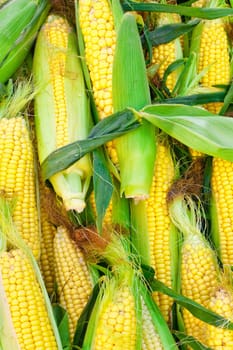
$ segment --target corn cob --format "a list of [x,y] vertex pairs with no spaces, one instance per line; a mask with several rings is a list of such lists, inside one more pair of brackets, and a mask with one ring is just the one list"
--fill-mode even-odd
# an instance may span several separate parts
[[[168,214],[167,199],[167,194],[175,176],[175,169],[168,141],[160,136],[158,137],[153,180],[149,197],[144,203],[133,205],[131,205],[132,224],[135,230],[134,237],[133,235],[134,244],[142,255],[143,259],[147,259],[144,262],[152,266],[155,270],[156,278],[160,280],[168,286],[172,288],[172,281],[174,278],[172,271],[172,265],[171,251],[175,252],[172,241],[172,224]],[[155,292],[154,297],[163,314],[164,317],[168,322],[172,304],[172,299],[163,294]],[[146,254],[142,249],[142,243],[140,237],[144,237],[143,240],[145,243],[145,234],[147,234],[148,245],[147,247],[149,254]],[[142,218],[143,215],[145,219]]]
[[142,350],[154,350],[154,349],[158,350],[162,350],[164,349],[161,343],[160,337],[159,336],[155,329],[154,325],[153,325],[151,316],[146,305],[145,304],[143,300],[142,301]]
[[16,89],[13,96],[9,98],[8,102],[3,100],[2,103],[4,105],[0,120],[0,138],[1,142],[0,149],[0,189],[1,193],[5,193],[7,197],[15,199],[15,206],[13,214],[14,221],[21,236],[33,251],[34,256],[38,259],[40,254],[40,233],[36,189],[36,172],[33,145],[26,119],[28,116],[20,114],[22,109],[25,108],[25,104],[32,98],[31,88],[29,84],[25,82],[19,85]]
[[47,0],[9,0],[0,2],[0,31],[3,35],[1,44],[0,61],[0,82],[5,83],[10,78],[11,78],[16,71],[22,64],[30,50],[33,44],[38,31],[40,27],[45,20],[47,16],[51,6],[50,2]]
[[[227,85],[230,81],[230,61],[228,39],[224,23],[222,18],[209,21],[203,21],[194,29],[191,42],[190,52],[195,51],[197,54],[197,70],[199,74],[202,70],[207,69],[200,82],[203,87],[211,88],[213,89],[215,85]],[[222,106],[221,102],[206,104],[205,106],[209,111],[218,114]]]
[[[95,104],[99,115],[99,119],[105,118],[113,113],[112,93],[112,72],[113,56],[115,51],[116,35],[113,16],[109,1],[107,0],[93,0],[89,1],[83,0],[78,1],[78,17],[81,30],[85,46],[85,59],[88,69],[89,70]],[[113,141],[107,143],[107,150],[111,160],[116,165],[118,164],[118,160],[114,143]]]
[[[195,206],[194,201],[187,196],[179,195],[169,204],[169,214],[174,223],[183,234],[183,241],[181,249],[181,291],[183,295],[191,299],[208,308],[210,299],[219,283],[219,268],[215,251],[212,249],[200,230],[200,219],[201,211]],[[188,335],[191,335],[204,344],[206,337],[204,322],[196,318],[185,308],[183,311],[183,317],[186,331]]]
[[54,239],[54,260],[55,276],[58,289],[58,295],[61,305],[67,310],[69,319],[69,326],[71,339],[73,337],[78,319],[87,302],[92,290],[92,279],[83,255],[81,251],[70,238],[67,230],[65,227],[59,226]]
[[215,243],[219,256],[221,260],[224,265],[232,265],[233,263],[232,251],[233,247],[232,233],[233,227],[233,178],[232,180],[233,172],[233,163],[219,158],[214,157],[212,162],[211,185],[211,211],[212,225],[211,230],[213,239]]
[[41,272],[45,283],[48,294],[51,295],[54,289],[55,283],[54,261],[54,257],[53,242],[56,232],[56,227],[50,222],[47,204],[48,203],[47,198],[50,194],[50,189],[45,185],[43,181],[40,176],[39,186],[40,202],[40,209],[41,231],[41,249],[40,262],[39,260]]
[[0,254],[0,279],[1,289],[4,288],[5,293],[17,339],[19,345],[19,349],[30,350],[28,349],[43,350],[58,349],[56,342],[50,323],[45,305],[42,294],[33,269],[25,255],[19,249],[15,249],[8,252],[4,252]]
[[[35,97],[35,122],[38,147],[39,160],[41,164],[47,156],[58,148],[66,145],[71,142],[86,138],[91,124],[90,115],[89,102],[87,98],[81,64],[77,54],[76,37],[73,29],[65,19],[59,16],[50,15],[41,29],[37,39],[33,61],[33,71],[35,84],[39,90]],[[87,155],[67,169],[52,176],[49,179],[56,193],[62,200],[67,210],[75,210],[80,213],[85,207],[85,196],[88,188],[91,175],[91,167],[89,155]]]
[[123,279],[115,277],[105,279],[98,296],[89,322],[87,331],[82,348],[84,350],[88,349],[90,345],[95,349],[114,349],[119,350],[123,348],[130,350],[136,348],[136,331],[137,327],[135,306],[135,300],[133,292],[131,288],[132,282],[128,280],[129,270],[126,269],[124,278]]
[[[23,349],[27,350],[32,349],[54,349],[61,350],[62,348],[60,337],[53,313],[51,303],[48,297],[39,267],[30,249],[20,236],[14,223],[12,215],[13,207],[13,201],[1,196],[0,199],[0,238],[1,242],[0,253],[0,296],[1,348],[16,350]],[[7,251],[7,243],[10,242],[13,248]]]

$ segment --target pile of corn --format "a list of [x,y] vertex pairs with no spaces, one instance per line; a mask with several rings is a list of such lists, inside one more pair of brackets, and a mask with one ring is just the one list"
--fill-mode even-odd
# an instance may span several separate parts
[[[148,1],[92,0],[0,0],[0,23],[1,39],[0,62],[0,350],[7,350],[109,350],[176,350],[194,349],[233,350],[233,157],[223,148],[233,134],[231,127],[231,85],[232,3],[214,0],[171,3]],[[225,134],[211,136],[203,120],[193,138],[189,136],[189,122],[202,116],[213,122],[217,131],[222,119],[226,121]],[[167,125],[179,116],[187,118],[184,127],[164,127],[152,118],[153,113]],[[214,151],[214,140],[222,139],[223,150]],[[141,116],[133,126],[127,121],[127,115]]]

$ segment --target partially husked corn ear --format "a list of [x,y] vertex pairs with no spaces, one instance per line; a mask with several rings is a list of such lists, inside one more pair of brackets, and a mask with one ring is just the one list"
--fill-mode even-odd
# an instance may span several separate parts
[[[214,252],[207,242],[200,236],[191,234],[190,236],[185,239],[182,245],[181,256],[182,256],[181,267],[181,288],[182,294],[208,308],[209,299],[212,296],[218,282],[218,270],[216,257]],[[205,331],[203,327],[203,322],[194,317],[188,310],[184,309],[183,314],[185,326],[187,333],[195,337],[202,342],[205,338]]]
[[[114,113],[113,112],[112,93],[112,72],[113,58],[115,50],[116,38],[116,33],[112,11],[110,3],[108,0],[80,0],[78,3],[78,18],[85,46],[85,59],[90,75],[92,85],[93,95],[100,120]],[[107,142],[108,153],[113,163],[117,166],[118,162],[114,141]]]
[[[195,51],[197,54],[197,70],[199,74],[203,69],[207,69],[200,82],[203,87],[212,88],[216,85],[227,85],[230,81],[230,59],[229,46],[227,34],[223,19],[219,18],[214,20],[207,20],[203,21],[197,25],[193,32],[191,43],[190,51]],[[205,106],[208,110],[214,113],[219,113],[222,106],[222,102],[220,102],[206,104]]]
[[54,255],[53,242],[56,232],[56,228],[51,222],[49,217],[47,196],[49,196],[51,190],[46,186],[40,177],[39,187],[40,201],[40,210],[41,232],[41,251],[40,258],[39,262],[41,271],[47,291],[50,296],[54,290],[55,284],[54,259]]
[[[33,62],[33,73],[35,86],[38,86],[38,92],[35,97],[35,119],[36,133],[38,144],[39,161],[41,163],[56,149],[78,140],[86,138],[91,125],[89,100],[87,96],[80,59],[78,56],[76,37],[74,30],[65,18],[51,14],[41,29],[37,38]],[[56,173],[48,179],[51,183],[56,193],[63,201],[66,210],[75,210],[81,213],[85,207],[85,198],[92,172],[90,158],[88,154],[67,169]]]
[[54,241],[54,261],[55,275],[58,291],[58,297],[61,304],[67,311],[69,320],[69,327],[71,339],[73,337],[76,327],[77,322],[87,302],[92,290],[93,285],[92,278],[83,254],[81,250],[69,236],[68,230],[62,226],[58,226]]
[[105,349],[108,350],[118,350],[123,349],[134,350],[136,346],[136,332],[137,326],[135,306],[135,298],[129,282],[127,282],[127,278],[123,278],[122,281],[113,276],[112,278],[104,280],[91,316],[83,346],[83,350],[89,349],[90,344],[92,349],[99,350]]
[[231,266],[233,263],[233,241],[232,237],[233,227],[233,162],[228,161],[220,158],[214,157],[212,161],[211,180],[211,216],[212,224],[211,229],[212,237],[215,243],[220,260],[225,265]]
[[36,172],[34,154],[32,140],[30,136],[29,129],[25,118],[21,115],[11,117],[10,114],[8,119],[7,116],[0,119],[0,191],[8,197],[15,200],[15,205],[13,213],[13,219],[16,225],[18,232],[32,250],[32,251],[37,260],[40,255],[40,232],[37,202],[36,187]]
[[[9,306],[10,315],[17,338],[19,349],[28,350],[32,349],[37,350],[54,350],[58,349],[51,325],[49,319],[44,299],[33,269],[24,253],[19,249],[13,249],[9,251],[0,253],[0,289],[4,289],[7,300],[6,301]],[[11,349],[6,347],[4,347],[4,349]]]
[[[181,248],[181,268],[180,272],[181,280],[181,293],[185,296],[191,299],[207,308],[211,297],[219,284],[219,274],[220,272],[217,260],[217,255],[208,242],[201,231],[200,225],[201,221],[200,217],[201,213],[192,199],[187,196],[179,195],[169,204],[169,213],[174,223],[183,234],[183,240]],[[183,311],[183,317],[186,331],[188,335],[192,335],[200,341],[204,342],[206,338],[204,322],[196,318],[185,308]]]

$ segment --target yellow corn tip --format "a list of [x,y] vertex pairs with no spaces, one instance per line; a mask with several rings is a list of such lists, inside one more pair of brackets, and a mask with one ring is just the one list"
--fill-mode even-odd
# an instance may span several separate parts
[[160,338],[154,327],[151,316],[148,309],[143,300],[142,301],[142,350],[164,350],[164,349],[161,343]]
[[[206,21],[204,24],[203,29],[201,37],[198,68],[198,72],[200,72],[205,68],[209,66],[210,67],[205,74],[201,80],[202,86],[206,87],[210,87],[215,85],[228,84],[230,80],[230,61],[228,39],[224,24],[221,20],[214,20],[212,21]],[[211,103],[204,106],[213,113],[219,113],[222,103]]]
[[25,255],[19,250],[10,250],[12,251],[2,253],[0,256],[0,268],[2,276],[3,284],[9,306],[13,324],[21,350],[48,350],[57,349],[56,341],[52,329],[48,316],[45,304],[41,290],[32,267]]
[[211,179],[212,193],[214,197],[215,201],[217,215],[218,221],[218,227],[220,246],[220,257],[224,265],[233,265],[233,239],[232,235],[233,229],[233,162],[227,161],[220,158],[213,158]]
[[[102,303],[95,335],[94,344],[94,349],[97,350],[120,350],[124,349],[131,350],[135,349],[136,343],[136,325],[135,302],[132,292],[129,286],[123,284],[122,286],[116,287],[117,289],[111,291],[111,297],[103,297]],[[116,288],[114,284],[112,288]],[[110,293],[106,290],[106,294]]]
[[[209,308],[213,311],[229,320],[229,321],[233,322],[233,312],[232,308],[233,302],[233,293],[232,289],[223,286],[219,286],[214,294],[211,298],[209,302]],[[233,331],[231,330],[224,329],[220,327],[215,327],[207,324],[206,329],[206,340],[204,344],[213,349],[224,350],[228,350],[233,349]]]
[[[114,27],[113,17],[109,3],[107,0],[81,0],[79,3],[79,19],[85,45],[85,55],[86,63],[89,69],[95,103],[101,120],[113,113],[112,94],[112,72],[113,58],[116,42],[116,33]],[[113,163],[117,165],[118,161],[114,141],[110,141],[107,145],[108,154]]]
[[[201,235],[194,234],[186,238],[182,246],[181,279],[181,284],[182,294],[208,308],[209,300],[215,289],[218,284],[218,269],[217,260],[214,252]],[[202,322],[194,317],[190,312],[184,309],[183,316],[187,334],[194,336],[200,341],[204,339],[205,333]]]
[[54,254],[55,274],[58,290],[58,296],[61,304],[68,312],[70,332],[71,337],[73,337],[78,319],[87,302],[92,290],[92,283],[90,274],[82,252],[70,238],[67,231],[64,227],[58,227],[54,240]]
[[[156,270],[156,277],[168,286],[171,287],[171,259],[169,242],[170,238],[170,232],[171,222],[169,216],[166,198],[168,190],[174,178],[175,173],[173,161],[170,152],[169,147],[160,141],[157,146],[157,150],[154,173],[152,185],[149,197],[146,201],[147,207],[147,219],[148,225],[151,262],[152,267]],[[169,311],[173,300],[164,294],[160,294],[154,293],[154,296],[166,320],[168,320]]]
[[46,199],[49,192],[49,188],[45,186],[41,179],[39,188],[40,192],[40,207],[41,229],[41,245],[40,266],[41,272],[43,277],[48,294],[50,294],[53,292],[55,279],[54,266],[54,257],[53,240],[55,236],[56,230],[55,226],[50,223],[47,207],[47,203]]
[[63,146],[67,144],[69,140],[68,135],[67,125],[68,125],[67,111],[65,99],[65,90],[64,86],[65,70],[66,59],[68,40],[68,36],[70,29],[68,23],[64,18],[51,16],[44,26],[44,31],[49,47],[49,68],[52,86],[53,86],[53,90],[54,102],[56,126],[56,147],[58,148]]
[[16,202],[13,214],[13,219],[19,233],[32,250],[32,251],[37,260],[40,254],[40,241],[39,224],[37,206],[35,182],[35,173],[33,147],[25,120],[20,117],[15,118],[1,118],[0,123],[0,192],[5,192],[8,196],[16,199]]

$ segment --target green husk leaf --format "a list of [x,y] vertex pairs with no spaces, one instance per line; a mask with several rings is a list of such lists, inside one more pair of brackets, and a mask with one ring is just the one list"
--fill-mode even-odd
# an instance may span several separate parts
[[113,178],[113,182],[114,188],[112,196],[112,222],[114,227],[117,231],[118,232],[123,232],[124,234],[129,231],[131,224],[130,215],[129,204],[129,200],[124,197],[124,195],[120,197],[120,184],[118,180],[114,177]]
[[191,299],[187,298],[176,292],[172,289],[168,287],[163,283],[160,281],[156,279],[152,280],[154,281],[150,281],[150,286],[153,291],[157,291],[161,293],[163,293],[169,296],[175,300],[178,304],[185,308],[196,317],[205,322],[216,327],[220,327],[228,329],[233,330],[233,323],[221,316],[197,303]]
[[93,288],[92,292],[78,320],[77,325],[74,336],[73,343],[73,347],[78,348],[80,347],[81,350],[82,346],[82,345],[86,331],[91,313],[96,301],[100,288],[100,282],[97,282]]
[[[194,20],[191,20],[186,23],[173,23],[165,25],[160,26],[153,30],[147,32],[147,36],[150,41],[152,46],[156,46],[158,45],[167,43],[177,38],[186,33],[188,33],[201,21],[197,19],[192,19]],[[141,38],[143,46],[145,43],[145,37],[143,34]]]
[[110,202],[112,196],[113,190],[112,178],[108,169],[107,163],[102,150],[99,148],[93,151],[93,169],[94,167],[93,175],[94,193],[96,208],[97,216],[96,223],[98,232],[101,233],[102,229],[102,225],[103,219]]
[[204,109],[197,107],[181,105],[160,104],[156,105],[147,106],[138,113],[140,117],[144,118],[160,128],[169,135],[186,145],[201,152],[228,160],[233,161],[232,131],[233,125],[233,119],[228,117],[214,115]]
[[86,154],[101,146],[107,142],[123,134],[140,126],[136,116],[129,110],[124,110],[114,114],[102,120],[95,125],[92,129],[87,139],[71,143],[66,146],[60,148],[50,154],[43,162],[41,166],[42,171],[42,175],[45,180],[56,173],[65,169],[69,167]]
[[157,3],[139,3],[135,1],[124,0],[122,4],[124,11],[135,11],[158,12],[177,13],[181,15],[186,16],[207,19],[214,19],[227,16],[231,16],[233,13],[233,9],[229,8],[197,8],[180,5],[172,5]]
[[224,99],[224,103],[219,113],[220,115],[224,115],[227,111],[230,106],[231,106],[233,99],[233,85],[232,82],[226,94],[225,95]]
[[204,345],[195,338],[182,332],[178,331],[173,331],[173,333],[180,341],[179,340],[179,345],[184,345],[186,344],[190,347],[195,350],[214,350]]
[[69,327],[68,314],[67,312],[61,305],[57,304],[53,304],[52,306],[53,308],[53,312],[57,325],[60,336],[63,349],[71,349],[71,343],[69,335]]
[[[124,13],[117,35],[117,40],[113,63],[113,72],[112,76],[113,92],[113,108],[115,112],[128,107],[139,109],[150,102],[150,93],[148,80],[146,70],[145,61],[135,16],[130,13]],[[121,182],[121,194],[124,193],[126,198],[131,198],[140,199],[148,196],[152,180],[155,155],[154,137],[155,129],[151,124],[144,120],[141,127],[133,132],[116,139],[115,141],[120,170]]]
[[188,96],[180,96],[171,98],[167,98],[161,101],[161,103],[174,104],[183,104],[191,106],[201,105],[212,102],[223,102],[226,92],[224,91],[220,91],[216,92],[192,94]]
[[34,42],[39,29],[45,20],[51,7],[50,2],[46,0],[30,1],[20,0],[22,1],[14,1],[10,1],[0,12],[0,16],[4,15],[3,19],[0,20],[0,30],[5,38],[1,44],[0,63],[0,82],[4,83],[11,77],[22,64]]

